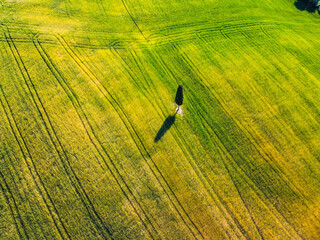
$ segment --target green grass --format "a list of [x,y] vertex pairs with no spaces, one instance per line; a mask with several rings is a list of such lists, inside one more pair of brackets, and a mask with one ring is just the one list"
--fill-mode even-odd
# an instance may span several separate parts
[[[298,10],[291,0],[257,2],[249,1],[177,1],[153,1],[149,0],[131,1],[63,1],[24,0],[20,1],[1,1],[0,18],[0,239],[240,239],[320,239],[320,80],[320,51],[319,14]],[[160,141],[154,141],[164,121],[175,112],[174,97],[179,83],[184,86],[183,116],[176,115],[171,128],[163,127]]]

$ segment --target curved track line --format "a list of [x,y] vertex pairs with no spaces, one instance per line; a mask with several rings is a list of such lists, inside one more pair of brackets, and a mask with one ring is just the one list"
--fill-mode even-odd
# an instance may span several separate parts
[[[205,187],[206,190],[216,204],[223,215],[231,221],[231,219],[233,220],[240,231],[246,238],[250,238],[248,234],[243,228],[239,222],[229,208],[224,204],[223,203],[222,197],[217,194],[213,187],[208,181],[203,172],[199,169],[198,165],[194,161],[189,155],[193,155],[191,149],[184,146],[188,146],[189,145],[185,142],[182,134],[172,133],[172,134],[176,136],[175,139],[178,145],[181,149],[189,163],[191,167],[195,172],[199,179]],[[165,70],[170,77],[175,80],[174,75],[159,57],[156,61],[160,62],[159,66]],[[158,103],[158,106],[162,106],[162,108],[165,108],[161,101],[161,104]],[[143,66],[144,65],[140,62],[136,64],[139,65]],[[176,128],[173,128],[178,132],[180,131]],[[186,143],[184,144],[178,144],[182,142]],[[230,226],[234,231],[234,227]],[[188,156],[184,153],[189,153]],[[164,113],[162,109],[162,113],[164,116]],[[230,217],[226,215],[229,213]],[[143,76],[148,73],[143,74],[142,72]],[[183,147],[186,150],[182,150]],[[146,78],[145,80],[147,82],[148,82]],[[148,100],[151,102],[151,99]],[[139,66],[140,72],[141,70]],[[154,95],[158,95],[157,93]],[[223,228],[225,227],[220,226]],[[224,208],[226,209],[221,209]]]
[[46,111],[42,102],[34,85],[26,67],[19,53],[15,44],[11,39],[10,33],[7,34],[9,35],[5,34],[8,40],[8,44],[18,66],[22,75],[26,85],[31,95],[33,100],[42,120],[48,134],[54,147],[60,158],[64,168],[67,174],[82,202],[88,211],[90,217],[101,233],[105,237],[111,238],[111,234],[102,221],[102,220],[96,211],[92,203],[80,182],[71,165],[68,158],[66,153],[61,144],[57,136],[47,112]]
[[[126,197],[151,237],[154,238],[153,234],[151,232],[145,223],[144,218],[151,226],[156,235],[158,234],[153,224],[140,204],[137,200],[133,193],[126,182],[108,153],[99,140],[94,132],[92,127],[79,102],[75,93],[53,63],[53,62],[44,50],[37,38],[34,41],[35,46],[43,60],[62,88],[66,94],[69,98],[81,121],[91,142],[104,162],[113,177],[116,181],[119,187]],[[109,159],[110,164],[107,163],[106,159]],[[143,216],[138,212],[141,211]],[[131,200],[129,196],[133,196]]]
[[34,162],[33,157],[32,157],[25,141],[19,128],[13,115],[12,111],[3,91],[2,87],[0,85],[0,101],[2,106],[4,110],[12,132],[18,145],[23,157],[25,164],[26,164],[34,182],[45,204],[59,234],[63,239],[71,239],[66,229],[64,224],[61,220],[60,216],[40,176]]
[[[185,61],[193,71],[200,80],[201,78],[206,85],[202,85],[208,89],[208,91],[212,93],[212,95],[216,100],[219,104],[223,110],[235,123],[243,133],[246,138],[253,144],[262,158],[264,159],[268,159],[268,155],[263,152],[261,152],[259,147],[258,147],[256,142],[252,141],[252,138],[249,137],[247,132],[238,121],[225,107],[222,100],[218,95],[212,88],[208,87],[208,81],[186,55],[182,55],[183,58],[184,56]],[[273,209],[277,210],[275,211],[281,215],[276,218],[282,217],[288,225],[287,225],[296,235],[296,237],[302,238],[295,228],[291,225],[284,215],[271,203],[270,202],[269,209],[273,208]],[[283,225],[283,221],[278,220],[280,221],[278,222],[284,227],[282,228],[286,229]],[[242,176],[245,177],[250,180],[248,181],[253,181],[244,173],[246,175]],[[265,197],[268,202],[269,202],[267,197],[261,190],[261,192]],[[252,182],[256,189],[259,189],[256,185]],[[226,34],[226,38],[230,39]],[[271,161],[270,158],[268,162]],[[211,126],[210,123],[209,126]]]
[[147,42],[148,40],[145,36],[135,20],[131,14],[124,0],[120,0],[122,1],[122,5],[123,5],[126,11],[130,17],[132,21],[136,27],[139,31],[140,33]]
[[[121,106],[115,99],[107,89],[101,84],[99,80],[92,71],[88,68],[86,66],[72,49],[67,43],[61,36],[56,36],[59,40],[67,53],[75,60],[75,62],[89,78],[108,101],[114,109],[118,114],[127,130],[131,136],[135,143],[141,155],[147,164],[149,168],[168,197],[172,203],[175,209],[194,237],[198,236],[204,238],[202,234],[197,227],[190,218],[170,186],[157,166],[144,145],[136,130]],[[185,217],[182,216],[185,215]]]
[[[20,214],[14,197],[1,171],[0,172],[0,188],[2,191],[6,201],[9,207],[11,214],[12,218],[13,218],[16,229],[21,240],[22,239],[30,239],[29,235],[28,234],[23,220]],[[10,200],[12,200],[13,204],[13,207],[12,205]],[[23,231],[23,234],[20,229],[21,227]],[[3,185],[1,182],[2,180],[4,183]],[[18,222],[16,218],[16,216],[18,218]]]

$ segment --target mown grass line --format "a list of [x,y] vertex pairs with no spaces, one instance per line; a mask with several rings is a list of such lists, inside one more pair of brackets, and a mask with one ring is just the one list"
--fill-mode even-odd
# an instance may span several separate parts
[[51,217],[60,236],[64,239],[70,238],[70,237],[63,222],[62,223],[61,218],[55,206],[53,201],[48,192],[44,184],[36,167],[32,156],[31,155],[26,143],[19,128],[15,119],[11,108],[7,100],[1,85],[0,86],[0,101],[2,106],[4,110],[11,129],[13,135],[16,141],[17,142],[25,163],[39,192]]
[[[159,235],[153,224],[149,218],[147,214],[131,190],[129,186],[125,181],[119,170],[108,152],[102,144],[96,135],[80,103],[76,94],[66,80],[59,71],[47,53],[46,53],[38,39],[36,38],[34,41],[35,46],[46,65],[60,85],[68,97],[74,108],[92,144],[97,151],[106,166],[113,177],[116,181],[120,189],[127,199],[147,231],[152,239]],[[145,221],[151,225],[152,231],[149,228]],[[108,164],[107,159],[109,160],[110,164]],[[154,234],[151,234],[153,230]],[[144,217],[140,216],[143,215]]]
[[17,204],[13,194],[12,193],[6,181],[4,176],[0,170],[0,185],[1,191],[2,191],[5,198],[6,202],[9,207],[11,214],[12,217],[14,221],[15,227],[18,233],[20,239],[30,239],[28,234],[26,228],[25,224],[19,212]]
[[80,182],[71,165],[68,159],[68,157],[59,140],[48,115],[39,96],[35,87],[19,53],[15,44],[10,38],[10,33],[5,34],[8,40],[8,44],[25,82],[30,93],[41,118],[45,127],[49,137],[55,149],[58,154],[60,159],[67,174],[82,202],[87,210],[91,219],[96,226],[102,236],[106,238],[110,238],[111,234],[107,228],[104,225],[100,217],[97,213],[92,203]]
[[[188,161],[191,167],[195,172],[200,181],[204,186],[211,198],[217,205],[226,218],[229,218],[229,225],[233,221],[242,234],[247,238],[250,238],[248,233],[239,222],[238,220],[231,211],[227,205],[223,203],[223,198],[217,193],[217,189],[213,188],[212,184],[210,184],[208,178],[204,172],[198,167],[197,163],[193,160],[195,157],[191,149],[183,136],[183,134],[179,133],[179,129],[173,126],[174,131],[171,130],[171,134],[173,135],[176,142],[179,147]],[[174,80],[174,75],[166,65],[160,57],[153,57],[157,59],[155,59],[153,60],[160,64],[158,64],[162,71],[165,71],[167,76]],[[162,113],[162,118],[164,115],[164,109],[165,107],[161,101],[156,100],[161,98],[158,93],[153,93],[159,97],[157,98],[153,98],[147,97],[150,102],[156,101],[156,105],[160,107]],[[143,67],[143,62],[136,62],[137,66],[136,67],[140,70],[143,77],[146,83],[148,84],[148,74],[146,70],[142,72],[141,68]],[[130,78],[132,78],[134,74],[131,70]],[[236,232],[233,225],[231,227],[236,234]],[[126,67],[127,71],[130,71],[130,67]],[[135,59],[139,58],[136,56],[131,56]],[[230,237],[229,233],[225,230],[227,235]],[[149,93],[144,95],[149,96]],[[158,111],[159,117],[161,115]],[[230,215],[231,219],[227,216]],[[177,81],[175,85],[178,85]],[[241,195],[239,195],[242,201]],[[121,59],[125,62],[123,58]],[[137,79],[139,77],[135,76]],[[151,90],[154,86],[150,88]]]
[[195,238],[198,234],[202,238],[204,238],[202,234],[194,223],[189,216],[161,172],[148,152],[136,130],[121,106],[107,89],[101,84],[99,80],[95,75],[83,62],[75,52],[62,37],[57,36],[65,50],[80,68],[89,78],[108,101],[114,109],[122,121],[127,130],[132,138],[135,144],[141,155],[147,164],[152,173],[155,177],[167,196],[170,200],[173,206],[187,227]]
[[[227,115],[236,125],[241,131],[250,143],[254,146],[261,158],[267,160],[270,165],[274,167],[272,163],[272,159],[269,159],[269,154],[262,151],[258,144],[256,139],[245,129],[243,127],[232,113],[228,110],[227,109],[223,103],[223,101],[217,93],[212,89],[208,83],[208,80],[206,79],[192,62],[190,58],[186,57],[188,56],[184,54],[182,54],[186,63],[193,71],[196,74],[197,78],[202,80],[202,81],[198,83],[205,86],[204,87],[208,89],[208,92],[210,92],[220,106]],[[291,225],[287,218],[283,215],[283,213],[276,208],[272,203],[269,203],[269,208],[273,209],[279,214],[278,219],[279,217],[285,220],[286,224],[282,221],[278,220],[281,225],[286,225],[288,229],[290,229],[294,232],[296,236],[299,236],[299,238],[303,238],[302,237],[295,228],[295,227]],[[261,192],[265,197],[267,201],[265,202],[269,202],[269,201],[267,197],[263,191],[261,191]],[[276,168],[275,170],[281,179],[281,175],[279,175],[279,170],[278,172]],[[255,182],[252,182],[256,189],[260,188],[253,183]],[[285,182],[288,186],[290,189],[290,185],[288,185],[288,182]],[[208,123],[210,127],[212,125]],[[295,193],[296,194],[294,190],[293,193]],[[221,144],[223,145],[222,141]],[[250,179],[250,177],[247,178]],[[205,83],[203,84],[200,83]]]

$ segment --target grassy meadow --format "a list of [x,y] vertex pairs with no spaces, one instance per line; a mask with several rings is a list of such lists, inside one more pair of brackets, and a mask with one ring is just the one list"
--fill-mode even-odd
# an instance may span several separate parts
[[[293,0],[266,1],[170,0],[94,0],[1,0],[0,8],[0,239],[308,239],[320,239],[320,15],[297,9]],[[184,87],[183,115],[175,113],[174,97],[179,83]]]

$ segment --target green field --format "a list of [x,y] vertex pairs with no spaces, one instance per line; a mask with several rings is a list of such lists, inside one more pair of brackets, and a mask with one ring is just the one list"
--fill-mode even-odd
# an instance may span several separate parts
[[[0,0],[0,239],[287,239],[320,240],[320,15],[297,9],[293,0],[266,1],[178,0],[95,0]],[[179,83],[184,87],[183,115],[175,113],[174,97]]]

